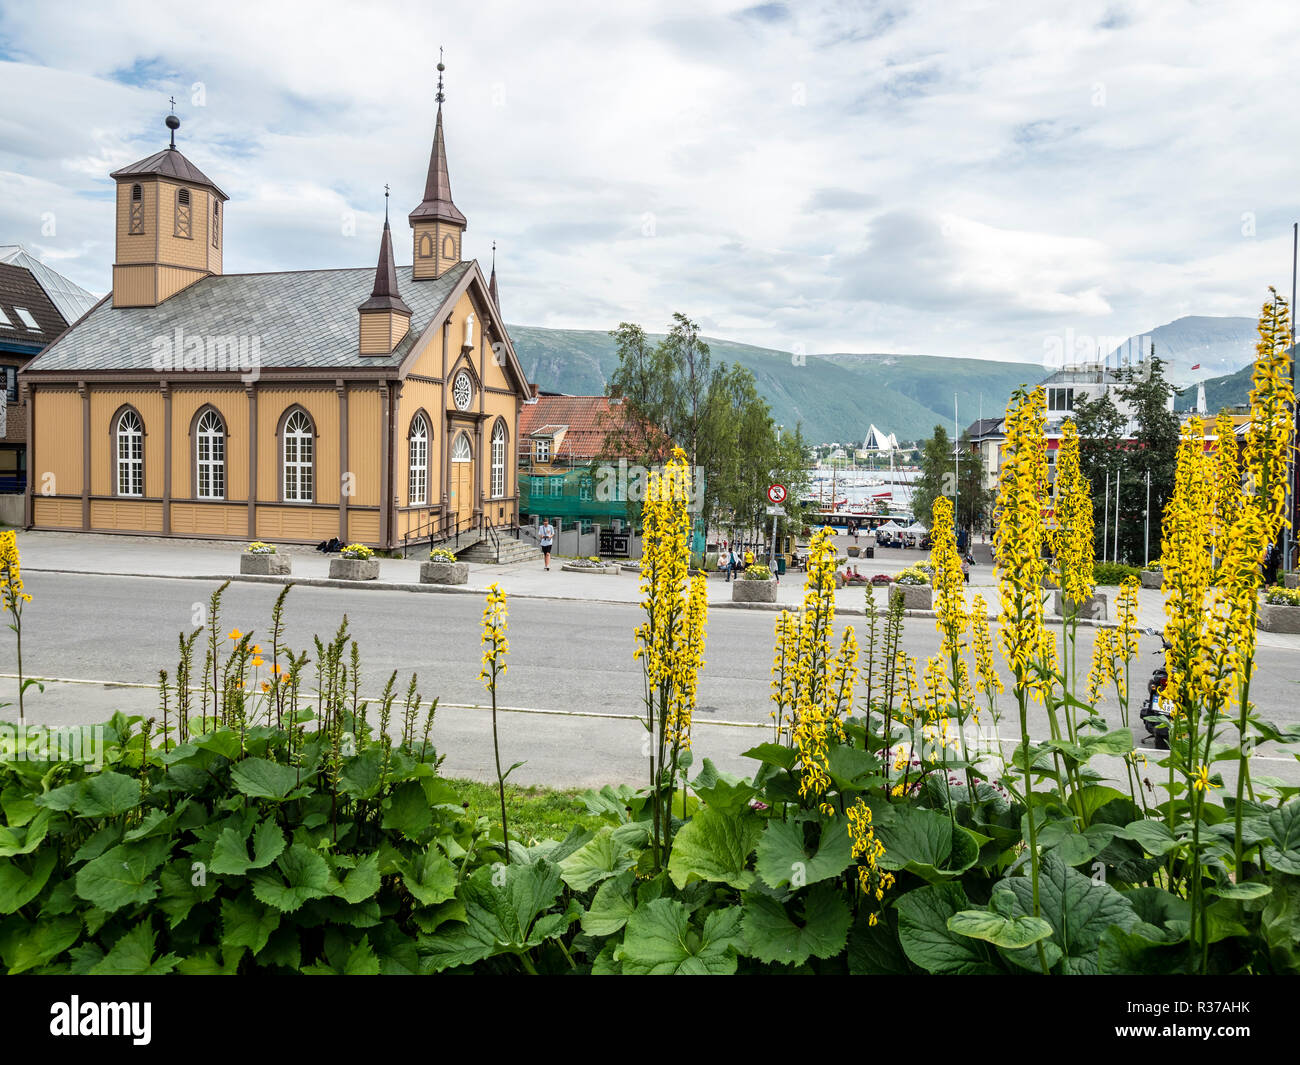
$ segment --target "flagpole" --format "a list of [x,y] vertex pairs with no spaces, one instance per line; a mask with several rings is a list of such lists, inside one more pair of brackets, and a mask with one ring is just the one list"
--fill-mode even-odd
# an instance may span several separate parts
[[[1283,551],[1282,568],[1284,572],[1292,572],[1292,540],[1293,536],[1291,524],[1295,517],[1296,507],[1296,466],[1294,452],[1295,434],[1300,433],[1300,404],[1298,404],[1293,419],[1293,446],[1289,451],[1287,493],[1287,515],[1290,520],[1283,530]],[[1293,222],[1293,274],[1291,295],[1290,320],[1291,372],[1293,395],[1295,390],[1296,378],[1296,339],[1295,329],[1297,273],[1297,253],[1300,248],[1300,222]]]

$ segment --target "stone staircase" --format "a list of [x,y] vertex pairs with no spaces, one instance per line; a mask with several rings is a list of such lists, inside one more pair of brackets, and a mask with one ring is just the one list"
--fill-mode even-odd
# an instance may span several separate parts
[[[530,561],[541,561],[541,551],[530,543],[502,535],[500,542],[500,565],[508,565]],[[498,564],[496,550],[492,542],[485,538],[464,550],[458,551],[457,556],[459,560],[471,563],[493,565]]]

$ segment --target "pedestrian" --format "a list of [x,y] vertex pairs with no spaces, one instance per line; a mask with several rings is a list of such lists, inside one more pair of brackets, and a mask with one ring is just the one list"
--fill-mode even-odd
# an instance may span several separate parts
[[965,583],[970,584],[970,572],[971,564],[969,555],[962,556],[962,571]]
[[555,535],[555,529],[547,518],[539,530],[539,543],[544,557],[545,570],[549,572],[552,549]]
[[746,550],[744,554],[744,558],[742,570],[746,570],[755,563],[755,557],[752,550]]

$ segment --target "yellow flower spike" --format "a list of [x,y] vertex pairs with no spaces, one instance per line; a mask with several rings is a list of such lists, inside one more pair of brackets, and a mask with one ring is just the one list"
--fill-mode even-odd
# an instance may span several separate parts
[[228,634],[228,638],[233,641],[237,641],[242,638],[243,634],[238,629],[234,629]]

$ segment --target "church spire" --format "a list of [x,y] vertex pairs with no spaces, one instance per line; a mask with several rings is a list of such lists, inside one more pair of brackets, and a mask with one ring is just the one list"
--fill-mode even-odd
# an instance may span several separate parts
[[494,239],[492,243],[492,263],[489,284],[489,293],[498,315],[500,315],[500,309],[495,262],[496,243]]
[[358,309],[362,311],[392,310],[409,316],[411,312],[409,307],[399,296],[395,262],[392,249],[390,228],[387,214],[388,186],[385,185],[385,220],[382,234],[374,285],[370,296]]
[[466,228],[466,218],[455,205],[452,199],[444,137],[442,107],[445,97],[443,86],[443,73],[445,66],[441,59],[437,65],[438,83],[436,96],[437,110],[434,139],[427,174],[423,200],[410,214],[409,219],[412,225],[424,220],[447,222],[462,228]]

